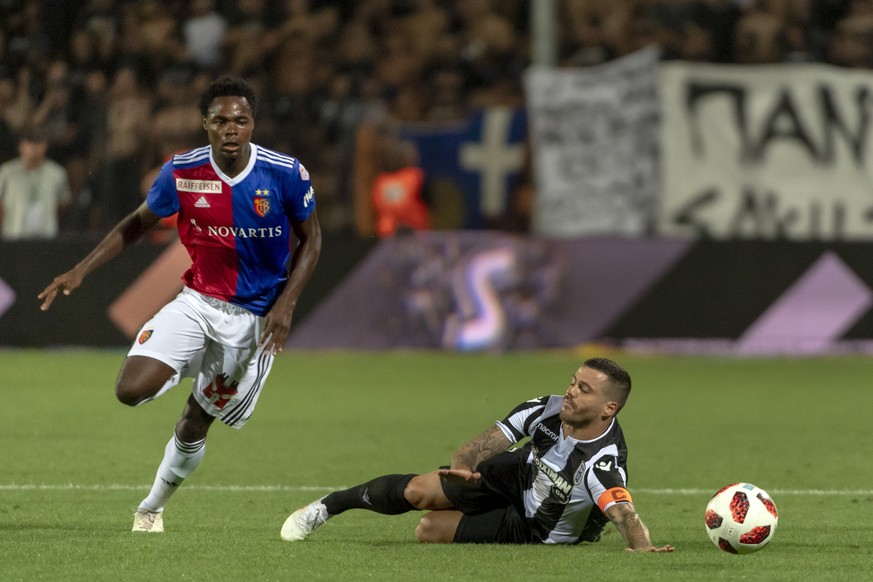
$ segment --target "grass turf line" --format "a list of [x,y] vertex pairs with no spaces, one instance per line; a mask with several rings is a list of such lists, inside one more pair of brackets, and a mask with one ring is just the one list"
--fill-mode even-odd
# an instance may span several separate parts
[[[870,458],[873,439],[867,418],[873,399],[868,383],[873,366],[868,358],[760,359],[644,357],[613,354],[634,376],[634,392],[620,417],[629,442],[630,489],[656,543],[671,543],[679,549],[672,555],[628,555],[611,526],[600,543],[577,547],[425,546],[413,542],[417,513],[392,518],[354,510],[331,522],[303,544],[282,543],[277,529],[291,510],[323,493],[305,490],[258,490],[263,483],[315,488],[329,484],[354,484],[386,472],[423,472],[447,461],[453,450],[525,398],[562,391],[585,353],[545,352],[497,356],[430,353],[300,353],[285,353],[278,358],[255,415],[242,432],[215,425],[203,464],[167,507],[165,536],[138,536],[129,532],[131,513],[146,491],[101,489],[0,489],[0,580],[152,580],[162,577],[190,580],[366,580],[407,580],[425,575],[438,580],[577,579],[583,575],[605,580],[862,580],[873,567],[869,546],[873,513]],[[0,374],[6,381],[5,406],[0,409],[1,484],[149,484],[189,389],[186,383],[146,406],[129,409],[115,402],[111,389],[123,351],[14,351],[0,351]],[[709,492],[738,479],[753,482],[773,493],[780,512],[780,526],[770,547],[753,556],[733,557],[714,549],[703,531],[702,514]],[[811,492],[843,488],[857,492],[830,496]],[[693,491],[674,495],[654,492],[671,488]]]

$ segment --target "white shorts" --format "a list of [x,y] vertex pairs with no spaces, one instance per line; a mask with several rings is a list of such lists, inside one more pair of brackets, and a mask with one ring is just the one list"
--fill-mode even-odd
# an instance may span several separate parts
[[252,414],[264,383],[273,363],[274,355],[257,346],[262,331],[263,319],[245,309],[218,299],[206,296],[185,287],[174,300],[167,304],[149,321],[143,325],[127,355],[154,358],[168,365],[177,372],[153,398],[158,397],[187,377],[194,378],[192,393],[197,401],[208,413],[234,428],[241,428]]

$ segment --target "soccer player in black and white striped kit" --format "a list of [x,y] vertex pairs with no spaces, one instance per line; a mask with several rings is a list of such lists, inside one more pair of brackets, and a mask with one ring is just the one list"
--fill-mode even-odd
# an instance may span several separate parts
[[[575,371],[565,394],[538,397],[516,406],[507,416],[455,452],[451,466],[424,475],[386,475],[343,491],[336,491],[295,511],[285,522],[280,533],[285,541],[301,541],[331,518],[349,509],[365,509],[391,515],[416,510],[431,510],[422,517],[415,531],[418,541],[428,543],[504,543],[508,544],[596,542],[608,520],[614,524],[631,551],[672,552],[672,545],[654,546],[627,489],[627,447],[616,416],[624,405],[631,389],[631,377],[620,365],[606,358],[591,358]],[[531,439],[519,449],[509,449],[527,436]]]

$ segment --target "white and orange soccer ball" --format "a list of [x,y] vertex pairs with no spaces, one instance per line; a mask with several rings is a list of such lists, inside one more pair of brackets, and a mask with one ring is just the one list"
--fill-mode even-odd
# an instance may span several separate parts
[[733,554],[747,554],[757,552],[772,540],[778,523],[778,514],[774,502],[766,492],[753,484],[745,483],[735,483],[719,489],[708,503],[705,512],[705,524],[707,533],[714,544],[720,549]]

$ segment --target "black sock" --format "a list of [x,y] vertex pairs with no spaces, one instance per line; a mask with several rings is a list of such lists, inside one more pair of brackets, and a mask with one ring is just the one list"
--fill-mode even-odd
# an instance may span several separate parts
[[396,515],[417,509],[404,498],[404,488],[415,475],[411,474],[402,475],[398,474],[379,476],[370,481],[345,490],[333,492],[325,497],[322,501],[326,507],[329,515],[337,515],[349,509],[365,509],[388,515]]

